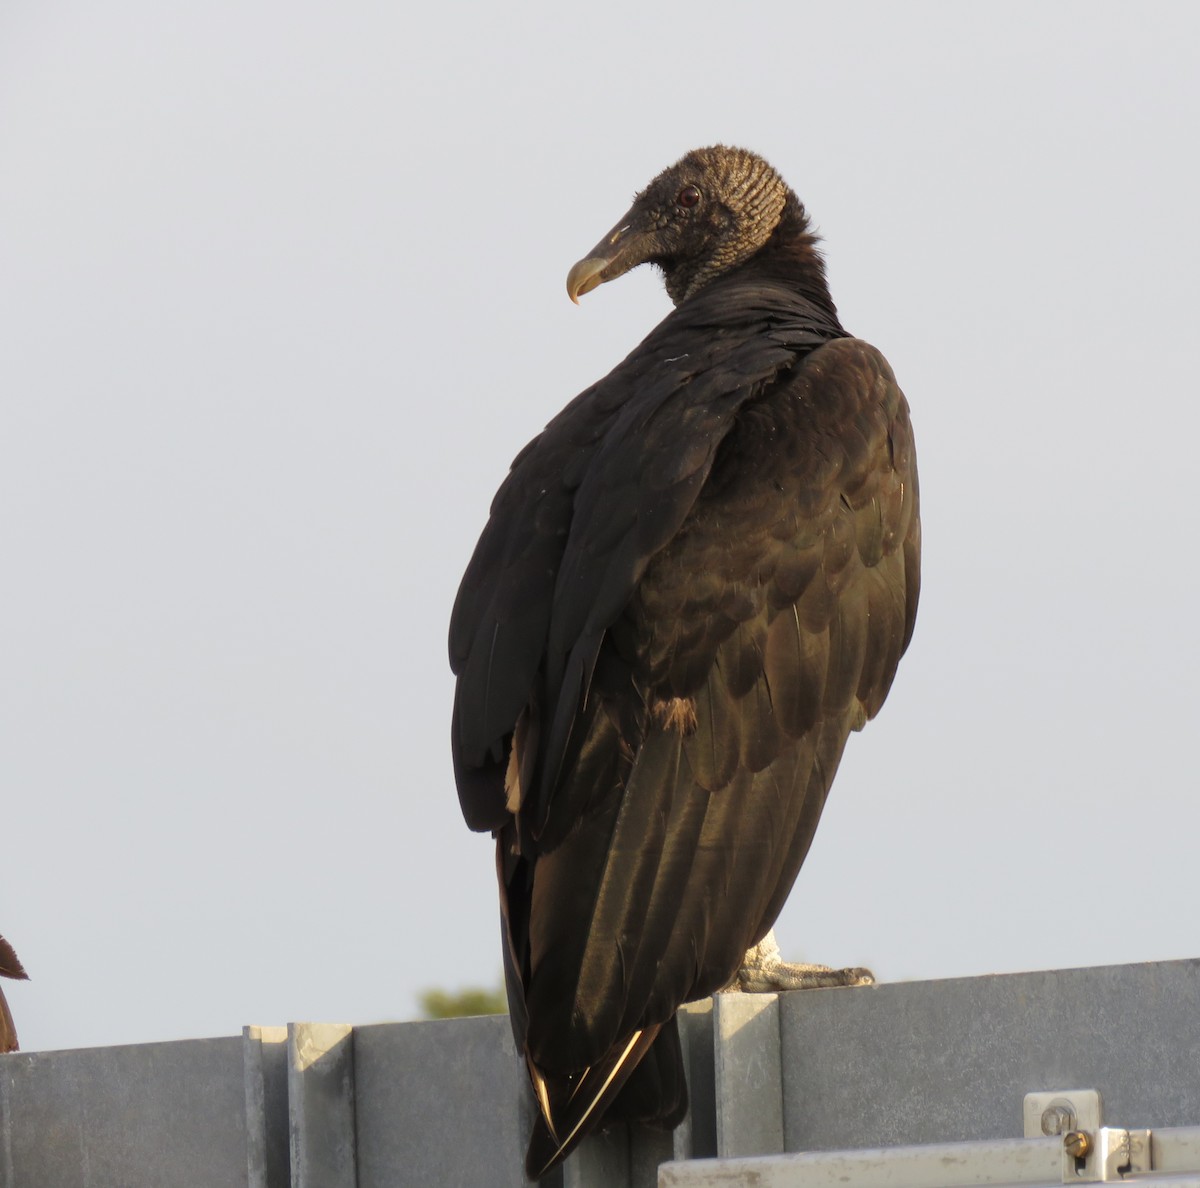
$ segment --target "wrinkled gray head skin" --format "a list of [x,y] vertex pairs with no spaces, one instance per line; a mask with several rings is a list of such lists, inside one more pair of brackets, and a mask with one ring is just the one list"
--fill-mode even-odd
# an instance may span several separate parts
[[661,268],[667,292],[677,306],[718,275],[753,255],[767,242],[790,203],[802,214],[799,202],[778,173],[763,158],[747,150],[719,145],[691,151],[652,180],[613,229],[569,273],[567,287],[571,300],[645,262]]

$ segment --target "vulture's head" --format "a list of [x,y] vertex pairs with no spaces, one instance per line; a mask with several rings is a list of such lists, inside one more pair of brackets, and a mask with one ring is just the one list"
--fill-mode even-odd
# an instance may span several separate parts
[[802,232],[806,229],[802,205],[777,172],[761,157],[747,150],[718,145],[694,150],[653,179],[614,228],[570,271],[566,286],[572,300],[646,262],[661,268],[668,293],[676,306],[721,273],[749,258],[767,243],[788,210]]

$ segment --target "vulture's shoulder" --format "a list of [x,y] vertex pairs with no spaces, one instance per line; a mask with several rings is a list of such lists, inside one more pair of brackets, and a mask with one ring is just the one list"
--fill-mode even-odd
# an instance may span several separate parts
[[[724,441],[738,423],[740,409],[756,403],[810,354],[844,335],[834,316],[781,284],[742,279],[713,285],[671,313],[614,371],[577,397],[517,456],[492,505],[490,516],[464,577],[451,618],[450,659],[458,680],[453,731],[461,787],[474,779],[470,772],[500,762],[504,739],[540,687],[562,719],[552,736],[565,732],[576,696],[558,697],[562,689],[585,689],[601,638],[623,610],[651,558],[675,536],[700,495]],[[495,798],[496,772],[488,771],[485,810],[473,811],[464,796],[464,811],[476,828],[495,828],[503,817]]]

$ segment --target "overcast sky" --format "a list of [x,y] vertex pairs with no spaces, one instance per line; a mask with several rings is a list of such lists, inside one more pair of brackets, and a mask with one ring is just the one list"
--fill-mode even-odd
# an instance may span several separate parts
[[918,441],[925,529],[924,593],[914,640],[881,717],[850,744],[813,850],[779,924],[784,951],[901,980],[1196,956],[1200,619],[1197,332],[1200,315],[1200,8],[1089,3],[432,5],[326,3],[5,0],[0,12],[0,923],[34,980],[6,988],[26,1049],[235,1033],[243,1024],[411,1018],[421,987],[495,984],[501,971],[491,843],[462,824],[449,763],[446,625],[457,584],[511,457],[570,398],[617,363],[670,308],[657,277],[645,269],[570,305],[564,277],[653,174],[692,147],[721,140],[762,151],[801,195],[825,237],[831,283],[846,326],[885,351],[910,399]]

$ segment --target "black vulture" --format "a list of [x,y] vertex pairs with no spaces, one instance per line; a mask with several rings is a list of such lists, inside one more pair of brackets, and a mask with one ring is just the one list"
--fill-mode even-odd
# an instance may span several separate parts
[[540,1108],[525,1168],[537,1180],[601,1122],[624,1117],[673,1127],[687,1110],[675,1010],[734,982],[745,954],[769,933],[806,854],[847,737],[879,711],[911,635],[918,601],[920,539],[915,454],[907,404],[884,357],[841,327],[805,208],[775,170],[751,151],[718,146],[692,151],[653,180],[614,227],[568,275],[571,300],[645,262],[658,266],[675,308],[625,360],[569,404],[513,461],[462,581],[450,624],[450,658],[457,680],[451,739],[461,808],[470,827],[495,834],[509,1012]]
[[[2,990],[0,990],[0,1053],[16,1051],[19,1047],[14,1021]],[[11,945],[0,934],[0,976],[15,979],[26,979],[27,975]]]

